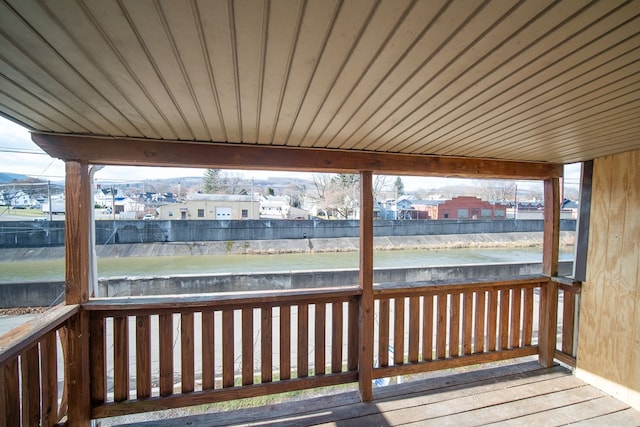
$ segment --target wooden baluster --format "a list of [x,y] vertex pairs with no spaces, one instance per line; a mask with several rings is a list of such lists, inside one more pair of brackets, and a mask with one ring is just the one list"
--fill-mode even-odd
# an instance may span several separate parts
[[447,338],[446,334],[447,324],[447,294],[439,294],[437,297],[437,319],[436,342],[436,359],[442,359],[446,358],[446,346]]
[[394,298],[394,339],[393,343],[394,351],[394,365],[400,365],[404,363],[404,336],[405,314],[405,297]]
[[174,379],[173,370],[173,315],[170,313],[164,313],[159,315],[159,359],[160,381],[160,396],[168,396],[173,394]]
[[498,308],[498,291],[494,289],[489,291],[488,310],[488,346],[487,351],[496,351],[496,344]]
[[347,348],[348,354],[347,367],[348,371],[354,371],[358,369],[358,344],[359,340],[358,336],[359,330],[359,305],[357,300],[351,300],[348,305],[348,314],[349,318],[348,323],[348,343]]
[[485,291],[479,291],[475,293],[475,332],[474,353],[480,353],[484,352],[485,338],[485,324],[486,312],[485,295]]
[[21,414],[19,390],[20,386],[18,366],[18,361],[17,357],[4,364],[0,369],[0,414],[4,414],[7,427],[16,427],[20,425],[20,418]]
[[473,322],[473,294],[470,292],[464,292],[463,295],[463,355],[470,355],[472,352]]
[[521,327],[520,322],[521,312],[522,288],[516,288],[511,290],[512,300],[511,314],[510,325],[511,335],[510,344],[510,348],[516,348],[520,347],[520,329]]
[[39,354],[38,345],[36,344],[21,354],[22,401],[22,422],[24,426],[36,426],[40,425],[40,377]]
[[524,291],[523,319],[522,346],[530,346],[532,341],[533,321],[534,297],[534,292],[533,288],[525,288]]
[[202,311],[202,386],[203,390],[210,390],[215,388],[215,312],[212,310]]
[[459,345],[460,323],[460,293],[451,293],[450,312],[450,318],[449,341],[449,357],[455,357],[459,355]]
[[[326,305],[323,303],[315,304],[315,356],[314,363],[315,375],[324,375],[326,362],[325,363],[326,341]],[[333,343],[332,345],[332,355],[333,353]]]
[[224,388],[233,387],[235,379],[234,377],[235,373],[234,360],[235,355],[234,344],[234,313],[233,309],[223,309],[222,328],[222,360],[223,364],[222,369],[222,382]]
[[151,333],[150,316],[136,316],[136,383],[137,397],[138,399],[150,397],[151,393]]
[[181,393],[189,393],[194,391],[195,386],[194,349],[194,316],[193,312],[181,313],[181,327],[180,329],[181,335]]
[[575,302],[575,296],[572,292],[563,291],[563,317],[562,324],[563,322],[562,331],[562,352],[569,355],[573,355],[574,339]]
[[42,426],[52,426],[56,424],[58,419],[57,415],[58,403],[58,387],[57,352],[56,331],[52,331],[45,336],[40,345],[41,355],[40,364],[41,362],[42,388]]
[[92,406],[96,406],[102,404],[106,401],[106,375],[105,371],[106,367],[106,350],[105,327],[105,319],[95,313],[91,313],[90,324],[90,357],[91,361],[90,365],[91,397],[91,402]]
[[338,373],[342,371],[343,347],[343,306],[342,302],[334,302],[332,305],[332,350],[331,373]]
[[114,401],[119,402],[129,399],[129,392],[130,388],[129,381],[129,350],[128,317],[124,316],[118,316],[113,318],[113,331],[114,353]]
[[287,380],[291,378],[291,365],[290,361],[291,355],[291,310],[290,306],[282,306],[280,309],[280,380]]
[[420,338],[419,334],[420,326],[420,301],[419,297],[411,297],[409,303],[409,352],[408,359],[410,363],[418,363]]
[[272,323],[273,320],[272,307],[263,307],[261,310],[261,383],[268,383],[272,382],[272,369],[273,359],[272,336],[273,336],[272,329],[273,328]]
[[390,315],[390,304],[389,299],[382,299],[379,303],[379,348],[378,355],[380,367],[387,367],[389,364],[389,341],[390,335],[389,331]]
[[297,349],[297,377],[300,378],[308,377],[308,304],[300,304],[298,307],[298,329],[297,340],[298,344]]
[[499,349],[504,350],[508,348],[509,344],[509,324],[510,290],[499,290],[500,305],[499,336],[500,336],[499,343]]
[[425,295],[423,298],[423,321],[422,354],[422,358],[425,362],[433,359],[433,295]]
[[246,308],[242,310],[242,385],[250,385],[254,383],[253,376],[254,378],[254,362],[253,339],[253,308]]

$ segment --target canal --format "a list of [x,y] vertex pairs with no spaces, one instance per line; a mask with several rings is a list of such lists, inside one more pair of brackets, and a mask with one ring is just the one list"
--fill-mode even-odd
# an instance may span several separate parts
[[[276,254],[268,255],[239,255],[235,254],[143,257],[128,257],[98,258],[98,275],[102,278],[128,276],[165,276],[189,274],[238,273],[256,273],[343,269],[358,268],[358,252]],[[374,255],[374,268],[448,266],[454,266],[470,264],[493,264],[513,262],[542,262],[542,249],[538,247],[531,248],[473,248],[422,250],[399,250],[377,251]],[[54,260],[33,260],[0,262],[0,283],[22,283],[36,281],[64,281],[64,261],[60,259]],[[570,246],[561,246],[560,251],[560,260],[572,260],[574,248]]]

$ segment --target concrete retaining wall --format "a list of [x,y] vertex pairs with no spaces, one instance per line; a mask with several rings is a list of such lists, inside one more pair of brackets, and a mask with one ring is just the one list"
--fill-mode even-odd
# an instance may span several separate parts
[[[200,220],[144,221],[140,220],[122,221],[98,220],[96,224],[96,245],[136,243],[261,240],[300,239],[305,237],[318,239],[329,238],[359,237],[359,221],[287,220],[264,220],[218,221]],[[492,233],[539,232],[543,230],[543,220],[376,220],[374,224],[374,236],[399,236]],[[52,247],[64,245],[64,221],[21,221],[19,222],[0,222],[0,248]],[[562,219],[561,230],[574,231],[576,227],[576,220]]]
[[[151,295],[199,293],[324,287],[357,285],[358,281],[358,269],[344,270],[312,271],[247,274],[186,275],[166,277],[130,277],[102,279],[98,282],[101,296],[118,297],[136,295]],[[466,279],[537,274],[541,273],[541,263],[507,263],[503,264],[446,266],[416,268],[376,269],[373,280],[377,283]],[[10,284],[0,284],[0,308],[40,306],[48,306],[63,300],[64,282],[49,282],[45,283]],[[559,275],[572,275],[573,261],[559,262]]]

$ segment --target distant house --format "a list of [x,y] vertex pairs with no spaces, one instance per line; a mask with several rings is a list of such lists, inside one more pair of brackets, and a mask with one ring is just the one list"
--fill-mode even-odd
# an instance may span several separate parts
[[4,191],[0,192],[0,204],[8,206],[17,207],[28,207],[34,204],[34,202],[30,196],[24,192],[20,190],[16,191]]
[[109,187],[107,188],[102,188],[98,187],[94,192],[94,204],[101,207],[105,208],[109,207],[113,208],[113,200],[117,194],[117,189],[113,189]]
[[260,198],[260,219],[288,219],[290,207],[290,198],[286,196],[265,196]]
[[184,203],[173,203],[160,206],[157,209],[159,214],[157,219],[168,220],[174,220],[178,219],[187,220],[230,220],[259,219],[259,201],[254,197],[247,195],[197,194],[188,195]]
[[298,208],[292,207],[290,204],[290,197],[286,196],[265,196],[260,199],[260,219],[308,219],[310,216],[308,211]]
[[418,211],[415,210],[410,199],[402,198],[397,201],[395,205],[396,215],[396,219],[410,220],[411,219],[418,219]]
[[438,219],[438,207],[443,204],[448,200],[444,199],[430,199],[428,200],[417,200],[413,201],[412,205],[417,214],[418,219]]

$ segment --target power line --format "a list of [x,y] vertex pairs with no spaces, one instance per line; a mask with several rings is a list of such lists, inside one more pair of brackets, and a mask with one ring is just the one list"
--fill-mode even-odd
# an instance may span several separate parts
[[49,155],[43,151],[32,149],[16,148],[10,147],[0,147],[0,152],[11,153],[33,154],[42,155]]

